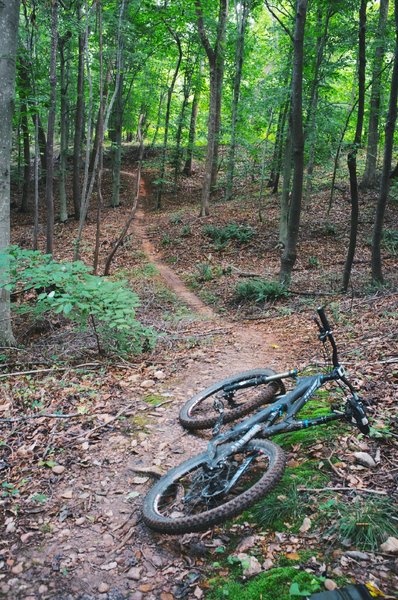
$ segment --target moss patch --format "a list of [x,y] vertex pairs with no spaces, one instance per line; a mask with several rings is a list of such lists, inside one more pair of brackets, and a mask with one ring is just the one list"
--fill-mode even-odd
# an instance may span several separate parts
[[[245,584],[220,578],[216,578],[210,581],[210,590],[206,597],[210,600],[225,600],[226,598],[230,600],[262,600],[288,600],[303,597],[304,592],[310,594],[322,589],[322,585],[323,579],[314,576],[308,573],[299,571],[293,567],[280,567],[261,574]],[[299,592],[294,595],[294,591]]]

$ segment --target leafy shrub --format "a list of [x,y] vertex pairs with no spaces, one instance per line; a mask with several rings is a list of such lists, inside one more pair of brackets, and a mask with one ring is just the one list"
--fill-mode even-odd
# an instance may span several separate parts
[[390,536],[396,537],[398,533],[398,527],[397,523],[398,515],[397,507],[387,498],[363,498],[357,497],[352,502],[341,501],[335,498],[329,500],[318,507],[323,520],[326,518],[333,523],[328,533],[336,534],[340,540],[350,540],[351,544],[362,550],[374,551]]
[[99,338],[105,347],[117,349],[120,353],[140,353],[145,348],[153,347],[154,341],[153,331],[142,326],[135,318],[135,310],[140,304],[138,296],[129,289],[125,281],[113,281],[107,278],[91,275],[89,268],[80,261],[59,263],[53,260],[51,256],[13,246],[9,250],[7,254],[0,255],[2,264],[9,260],[10,281],[6,286],[11,292],[15,291],[26,292],[34,289],[36,294],[33,302],[18,305],[17,310],[21,313],[31,313],[36,316],[42,316],[48,313],[61,314],[79,325],[83,331],[92,326],[99,346]]
[[211,225],[204,226],[203,231],[206,235],[212,239],[217,249],[222,249],[227,245],[229,241],[234,240],[241,244],[244,243],[248,243],[256,234],[255,230],[252,227],[248,226],[231,223],[222,228]]
[[382,240],[383,238],[383,244],[390,254],[395,255],[398,253],[398,230],[394,229],[386,229],[383,232]]
[[180,237],[186,237],[190,235],[191,235],[191,229],[190,225],[184,225],[181,229],[180,235],[182,236]]
[[196,265],[197,274],[195,275],[195,279],[200,282],[207,282],[212,280],[214,276],[213,273],[212,269],[210,265],[206,263],[200,263]]
[[173,214],[172,214],[169,219],[169,222],[174,225],[177,225],[182,223],[182,218],[183,216],[181,212],[177,212]]
[[285,287],[277,281],[270,281],[263,279],[256,279],[254,278],[240,283],[236,286],[235,293],[236,300],[239,302],[252,302],[261,303],[267,301],[274,301],[288,296],[289,294]]

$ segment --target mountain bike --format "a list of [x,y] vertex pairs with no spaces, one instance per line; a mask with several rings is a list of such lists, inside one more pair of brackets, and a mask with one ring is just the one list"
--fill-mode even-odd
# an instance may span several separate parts
[[[339,363],[336,342],[324,310],[321,306],[317,311],[319,318],[315,318],[321,342],[332,351],[331,363],[326,372],[298,377],[297,369],[278,373],[268,368],[246,371],[218,382],[192,397],[180,410],[180,420],[183,426],[192,430],[213,428],[213,435],[205,451],[175,467],[159,479],[145,497],[143,507],[143,520],[151,528],[162,533],[177,534],[204,530],[239,514],[263,497],[276,485],[282,476],[285,466],[285,455],[281,447],[267,438],[275,435],[325,424],[337,420],[346,420],[356,425],[363,434],[369,433],[369,423],[363,403],[354,387],[348,379],[344,367]],[[334,382],[346,391],[343,408],[332,407],[328,414],[302,419],[295,419],[297,415],[320,388],[330,382]],[[255,409],[260,409],[255,414],[244,419],[230,429],[222,430],[224,424],[246,415]],[[287,393],[283,381],[287,379],[293,379],[297,384]]]

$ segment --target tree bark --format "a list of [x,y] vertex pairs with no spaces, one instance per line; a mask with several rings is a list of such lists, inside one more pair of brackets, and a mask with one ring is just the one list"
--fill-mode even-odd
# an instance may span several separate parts
[[297,243],[300,223],[303,180],[304,158],[304,145],[302,104],[303,70],[303,56],[304,36],[307,7],[307,0],[296,0],[296,14],[294,34],[294,49],[292,79],[291,110],[291,129],[293,164],[293,177],[286,244],[282,255],[279,279],[283,285],[289,285],[291,278],[291,273],[297,257]]
[[[78,40],[78,63],[77,70],[78,74],[77,83],[77,96],[75,112],[74,146],[73,153],[73,183],[72,181],[73,193],[74,217],[78,221],[80,217],[81,193],[80,175],[81,159],[81,150],[83,130],[84,94],[84,60],[85,34],[80,25]],[[77,6],[78,19],[80,24],[82,17],[82,2],[79,0]]]
[[118,92],[115,101],[112,122],[113,128],[112,151],[112,196],[111,205],[115,208],[120,205],[120,175],[122,151],[122,135],[123,113],[123,89],[124,73],[121,71]]
[[189,133],[188,142],[187,155],[183,171],[184,175],[188,176],[192,176],[193,160],[193,153],[196,135],[196,127],[198,112],[202,81],[203,62],[200,59],[199,66],[199,70],[197,80],[195,85],[194,98],[193,96],[191,115]]
[[389,0],[380,0],[380,8],[377,35],[372,74],[373,81],[371,93],[366,160],[365,169],[361,185],[364,187],[373,187],[377,182],[377,175],[376,171],[379,136],[379,123],[381,99],[382,68],[385,52],[386,38],[385,38],[388,13]]
[[166,165],[166,158],[168,139],[170,120],[171,101],[182,59],[182,50],[180,38],[174,31],[170,30],[170,31],[177,45],[178,51],[178,56],[177,61],[171,82],[167,92],[167,99],[165,121],[164,135],[162,151],[160,172],[159,177],[160,181],[157,193],[157,208],[161,210],[161,205]]
[[20,212],[24,213],[28,212],[30,182],[30,148],[29,115],[28,99],[30,94],[29,71],[28,72],[29,66],[22,56],[20,57],[18,63],[17,69],[19,78],[19,91],[20,103],[21,125],[23,144],[24,170],[22,194],[20,208]]
[[208,58],[210,73],[210,103],[208,123],[208,133],[207,150],[205,172],[202,190],[202,196],[200,216],[204,216],[209,214],[210,195],[216,179],[218,156],[219,138],[221,109],[222,89],[224,66],[224,48],[226,32],[226,23],[228,14],[229,0],[219,0],[219,10],[217,26],[217,36],[214,50],[211,46],[205,31],[201,0],[195,0],[198,30],[201,41]]
[[386,206],[390,184],[390,174],[395,130],[397,115],[398,85],[398,0],[395,0],[394,5],[395,31],[395,49],[393,70],[391,80],[389,106],[385,130],[385,140],[382,175],[379,195],[376,210],[372,241],[372,257],[371,261],[372,279],[375,284],[382,284],[384,280],[382,269],[381,251],[382,231]]
[[[1,83],[0,90],[0,252],[3,252],[10,242],[10,174],[12,127],[12,119],[14,104],[17,41],[19,17],[19,0],[13,0],[13,2],[0,2],[0,79]],[[0,265],[0,345],[9,346],[15,343],[11,327],[10,296],[3,286],[8,282],[8,266],[3,261]]]
[[47,164],[46,185],[46,210],[47,214],[46,227],[46,251],[49,255],[53,253],[54,214],[53,182],[54,166],[54,136],[56,109],[56,85],[57,81],[56,66],[57,45],[58,37],[58,0],[52,0],[51,9],[51,43],[50,66],[50,96],[48,120],[46,160]]
[[60,149],[59,168],[58,172],[59,176],[60,215],[61,224],[68,220],[66,186],[66,174],[68,146],[68,91],[69,81],[67,64],[65,56],[65,46],[73,34],[69,31],[59,39],[60,63]]
[[245,33],[251,4],[251,0],[243,0],[241,7],[236,9],[237,27],[237,37],[235,57],[235,70],[232,109],[231,135],[230,146],[228,156],[227,173],[227,177],[225,195],[225,200],[229,201],[232,197],[235,166],[236,140],[238,117],[238,110],[242,75],[244,55]]
[[361,143],[364,114],[365,98],[366,46],[365,34],[366,32],[366,10],[367,0],[361,0],[359,15],[358,59],[358,106],[357,121],[354,142],[352,148],[348,154],[347,159],[347,163],[349,172],[351,201],[351,218],[349,246],[343,272],[343,291],[347,291],[350,279],[353,261],[355,256],[359,216],[359,203],[357,173],[357,153]]

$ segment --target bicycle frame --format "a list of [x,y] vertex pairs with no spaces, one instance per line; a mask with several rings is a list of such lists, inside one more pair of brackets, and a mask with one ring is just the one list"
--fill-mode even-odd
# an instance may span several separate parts
[[[229,430],[216,436],[209,442],[207,450],[210,459],[208,463],[209,469],[213,468],[221,461],[247,444],[250,440],[258,435],[267,438],[282,432],[290,432],[327,423],[334,420],[341,420],[345,418],[345,413],[335,411],[323,416],[307,419],[295,420],[295,416],[311,398],[317,390],[321,388],[326,382],[340,380],[346,382],[343,367],[337,366],[330,373],[304,377],[299,379],[295,389],[279,397],[270,405],[262,409],[254,415],[246,419]],[[295,376],[296,370],[272,376],[271,380]],[[277,419],[285,415],[282,422],[274,424]],[[218,447],[222,444],[224,445],[218,451]]]

